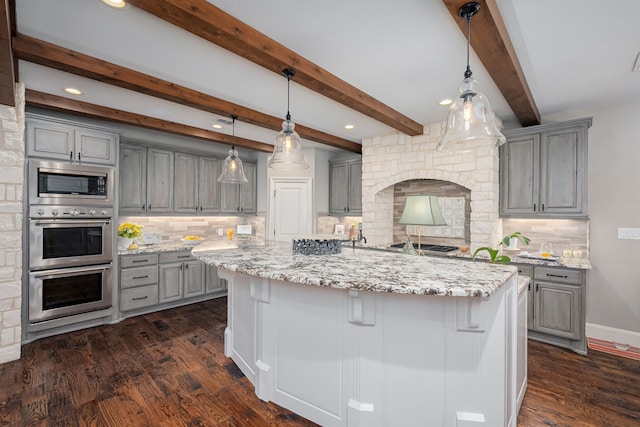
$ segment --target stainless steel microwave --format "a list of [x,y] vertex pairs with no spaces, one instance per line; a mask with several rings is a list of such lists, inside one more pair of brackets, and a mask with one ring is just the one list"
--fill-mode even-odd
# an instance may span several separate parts
[[34,159],[30,159],[28,166],[28,181],[29,201],[30,205],[76,205],[111,206],[115,205],[114,194],[114,177],[115,171],[114,167],[90,165],[75,164]]

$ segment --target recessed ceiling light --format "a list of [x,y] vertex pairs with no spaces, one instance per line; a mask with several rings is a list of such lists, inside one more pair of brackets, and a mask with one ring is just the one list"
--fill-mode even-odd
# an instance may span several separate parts
[[81,95],[82,93],[82,91],[76,88],[71,87],[68,87],[64,88],[64,91],[70,94],[77,95]]
[[452,104],[454,102],[450,99],[446,98],[447,99],[443,99],[437,103],[441,106],[447,106]]
[[348,124],[344,126],[344,128],[349,130],[354,129],[355,126],[351,124]]
[[219,124],[213,124],[212,127],[216,129],[222,129],[223,126]]
[[123,8],[126,6],[126,2],[123,0],[102,0],[104,3],[112,7],[117,8]]

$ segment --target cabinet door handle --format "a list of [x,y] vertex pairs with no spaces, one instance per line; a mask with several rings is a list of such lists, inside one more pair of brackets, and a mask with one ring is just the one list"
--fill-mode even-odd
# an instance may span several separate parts
[[78,156],[78,161],[81,161],[81,154],[79,151]]
[[544,202],[541,206],[541,209],[544,213],[545,207]]
[[150,211],[152,207],[152,206],[150,203],[147,208],[148,211]]
[[529,281],[528,288],[529,292],[531,289],[531,284]]
[[70,151],[69,160],[73,160],[73,151]]
[[190,255],[178,255],[177,258],[182,259],[186,258],[190,258],[192,256]]
[[146,210],[146,204],[143,204],[142,206],[142,210]]
[[188,264],[184,264],[186,270],[187,268],[188,270],[189,266]]
[[203,211],[203,207],[201,205],[199,210],[202,212]]
[[134,276],[133,279],[142,279],[150,277],[147,275],[143,275],[145,276]]
[[135,297],[131,299],[135,301],[139,300],[143,300],[148,298],[148,296],[144,296],[142,297]]
[[536,212],[536,207],[538,206],[534,203],[533,207],[533,211]]
[[147,262],[150,260],[146,259],[141,259],[143,260],[132,260],[133,263],[136,263]]
[[546,273],[547,278],[548,277],[552,277],[561,278],[567,279],[569,277],[566,275],[559,275]]
[[535,291],[538,292],[539,286],[539,284],[536,284],[536,286]]

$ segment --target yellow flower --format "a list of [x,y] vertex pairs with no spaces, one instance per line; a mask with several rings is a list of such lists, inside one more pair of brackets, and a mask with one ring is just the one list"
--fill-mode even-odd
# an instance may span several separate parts
[[141,225],[130,223],[124,223],[119,226],[118,231],[118,236],[129,238],[131,239],[140,237],[142,234],[143,226]]

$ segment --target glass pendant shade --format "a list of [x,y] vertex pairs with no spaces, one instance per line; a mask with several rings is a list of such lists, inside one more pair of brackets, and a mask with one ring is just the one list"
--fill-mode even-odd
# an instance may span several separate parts
[[462,81],[459,87],[460,95],[450,107],[445,131],[435,150],[442,152],[463,152],[468,151],[465,143],[469,141],[488,139],[496,141],[495,146],[500,146],[506,142],[506,138],[500,131],[495,123],[494,114],[485,95],[477,91],[477,81],[470,76]]
[[506,138],[500,131],[495,123],[495,116],[485,95],[477,91],[477,82],[472,76],[472,72],[469,63],[470,37],[470,25],[471,17],[479,11],[480,5],[474,1],[461,6],[457,15],[465,19],[467,24],[467,65],[463,80],[460,84],[458,89],[460,94],[449,110],[445,132],[436,147],[437,151],[442,152],[461,153],[471,150],[466,143],[475,140],[487,140],[496,141],[494,146],[498,147],[506,142]]
[[282,130],[277,134],[274,146],[274,152],[267,165],[271,168],[285,170],[301,170],[308,169],[309,165],[303,155],[301,145],[300,137],[294,129],[295,125],[288,117],[282,124]]
[[216,181],[223,183],[240,184],[249,182],[244,173],[243,165],[241,160],[238,156],[238,153],[234,145],[230,151],[228,157],[225,159],[222,172]]
[[276,137],[273,154],[268,163],[268,168],[283,170],[301,170],[308,169],[309,166],[302,153],[301,140],[299,134],[294,130],[295,125],[291,120],[291,116],[289,110],[289,103],[290,81],[295,74],[295,70],[288,68],[281,71],[287,79],[287,112],[285,121],[282,124],[282,129]]

